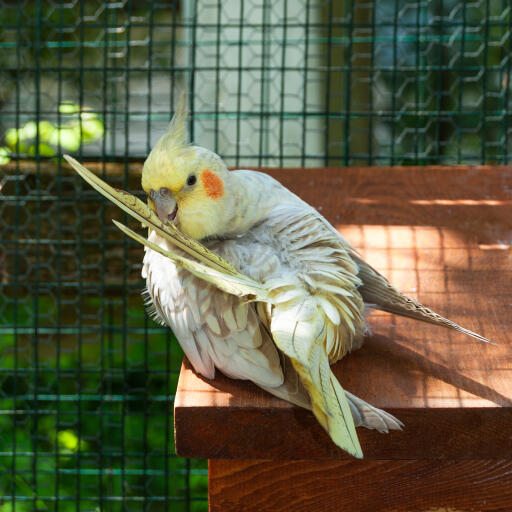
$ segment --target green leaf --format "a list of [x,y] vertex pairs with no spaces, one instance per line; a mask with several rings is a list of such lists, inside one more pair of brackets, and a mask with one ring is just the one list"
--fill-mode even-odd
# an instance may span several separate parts
[[26,123],[23,128],[20,129],[18,135],[19,135],[19,139],[22,140],[32,139],[36,138],[37,132],[37,124],[33,121],[29,121],[31,122]]
[[86,111],[82,111],[80,114],[80,118],[83,120],[98,119],[98,115],[96,112]]
[[104,126],[102,121],[98,119],[90,118],[92,119],[82,119],[82,134],[84,142],[91,142],[98,139],[102,137],[104,132]]
[[60,146],[65,149],[72,151],[76,151],[80,146],[80,135],[78,127],[63,127],[55,130],[51,137],[49,141],[53,146],[58,147],[60,141]]
[[10,152],[9,148],[5,147],[0,147],[0,165],[4,165],[8,163],[9,163],[10,159],[9,154],[11,153]]
[[[50,146],[46,144],[40,142],[39,147],[39,155],[42,156],[46,157],[50,157],[55,155],[55,150]],[[36,154],[36,148],[35,144],[30,146],[28,152],[31,156],[35,156]]]
[[[12,501],[8,501],[0,506],[0,512],[33,512],[33,503],[26,501],[16,501],[13,506]],[[39,508],[46,509],[44,505]]]
[[56,129],[54,125],[51,122],[47,121],[43,121],[39,122],[39,135],[40,141],[45,142],[49,142],[51,137],[53,133]]
[[59,105],[59,112],[65,114],[70,114],[77,113],[79,110],[79,106],[72,102],[65,102]]
[[5,138],[6,143],[12,148],[14,149],[18,140],[19,134],[19,130],[15,128],[11,128],[6,131]]
[[78,451],[79,446],[81,450],[85,450],[87,447],[87,443],[83,440],[79,440],[77,434],[73,430],[67,429],[69,430],[62,430],[57,433],[57,440],[60,448],[65,452],[74,452]]

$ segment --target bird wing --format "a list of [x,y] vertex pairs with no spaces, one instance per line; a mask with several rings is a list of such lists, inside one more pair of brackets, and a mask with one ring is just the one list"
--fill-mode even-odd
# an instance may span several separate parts
[[[143,275],[148,283],[149,312],[159,321],[171,327],[184,351],[196,371],[208,378],[214,377],[216,367],[229,377],[253,381],[271,394],[307,409],[311,408],[309,396],[288,358],[277,351],[266,323],[256,312],[265,302],[254,303],[239,298],[248,296],[261,300],[263,295],[261,284],[245,276],[245,282],[238,278],[217,272],[205,266],[198,269],[198,265],[184,256],[171,250],[166,242],[152,233],[148,241],[120,223],[113,221],[123,232],[146,247],[146,255]],[[219,329],[229,320],[227,326],[232,326],[232,317],[234,313],[246,319],[231,330]],[[245,264],[253,263],[259,252],[250,250],[251,257],[244,251]],[[207,314],[205,318],[197,318],[197,311]],[[199,308],[193,302],[201,299]],[[260,331],[256,330],[255,317]]]
[[279,304],[273,309],[271,325],[272,333],[276,345],[288,356],[307,390],[311,400],[312,410],[318,420],[338,446],[358,458],[362,458],[362,450],[357,436],[350,406],[343,389],[331,371],[325,347],[325,316],[319,305],[313,297],[306,296],[287,304]]
[[277,346],[290,360],[310,396],[312,410],[318,420],[338,446],[359,459],[363,456],[357,436],[351,406],[342,387],[330,369],[330,363],[338,359],[351,349],[356,339],[364,333],[363,302],[357,290],[360,283],[355,265],[347,249],[340,243],[336,232],[331,229],[314,209],[300,200],[291,199],[275,207],[268,215],[263,226],[254,230],[254,235],[264,240],[266,235],[279,254],[284,267],[268,279],[259,278],[266,285],[273,304],[270,325],[273,338]]
[[278,205],[268,216],[264,228],[269,229],[282,258],[287,262],[288,274],[284,268],[275,279],[265,282],[270,296],[275,303],[288,302],[305,289],[314,297],[325,317],[324,335],[325,339],[325,349],[331,363],[335,362],[359,344],[366,330],[363,316],[364,308],[363,301],[358,291],[361,282],[357,275],[357,267],[351,257],[350,252],[341,242],[338,233],[308,204],[299,200],[289,204]]
[[[147,282],[147,291],[152,303],[152,311],[156,319],[170,326],[187,356],[196,370],[207,378],[214,378],[215,366],[229,377],[250,380],[261,386],[278,387],[283,383],[284,377],[278,352],[267,331],[263,329],[254,303],[236,295],[226,293],[213,284],[187,271],[183,266],[174,264],[167,257],[152,249],[146,249],[143,265],[143,275]],[[169,249],[167,241],[152,232],[149,237],[149,241],[165,250]]]
[[362,457],[362,452],[355,430],[355,425],[362,425],[384,432],[401,427],[401,423],[392,416],[372,406],[352,395],[347,395],[330,369],[330,362],[337,360],[353,347],[365,330],[363,315],[364,304],[358,290],[361,282],[357,276],[358,269],[351,257],[351,248],[343,244],[337,232],[313,209],[301,200],[278,206],[269,214],[261,227],[254,230],[253,236],[263,240],[267,237],[279,252],[281,260],[287,263],[274,275],[257,277],[266,285],[273,304],[270,326],[274,341],[280,350],[289,357],[294,369],[298,374],[310,397],[312,411],[337,445],[356,457]]

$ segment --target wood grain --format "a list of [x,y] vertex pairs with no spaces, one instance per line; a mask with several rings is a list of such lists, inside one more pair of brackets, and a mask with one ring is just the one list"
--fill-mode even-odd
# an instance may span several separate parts
[[321,461],[209,460],[209,494],[210,512],[267,512],[309,512],[313,510],[328,512],[483,512],[510,511],[512,500],[512,461],[354,461]]
[[[379,312],[370,314],[369,323],[373,332],[362,349],[351,354],[333,368],[343,386],[360,397],[397,415],[405,424],[404,431],[385,435],[359,428],[365,458],[381,460],[400,459],[496,459],[512,457],[512,354],[511,350],[512,304],[512,168],[508,167],[406,168],[282,169],[269,172],[319,210],[342,233],[356,246],[367,260],[407,293],[464,326],[495,340],[499,345],[487,345],[459,333]],[[209,458],[342,459],[346,455],[335,447],[310,413],[274,398],[248,382],[234,381],[219,374],[212,382],[197,376],[185,360],[182,370],[175,403],[175,429],[177,450],[180,455]]]

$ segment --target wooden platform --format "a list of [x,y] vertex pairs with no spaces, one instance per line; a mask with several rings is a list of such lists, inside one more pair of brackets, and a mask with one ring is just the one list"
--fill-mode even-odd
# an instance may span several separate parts
[[176,450],[181,456],[210,458],[210,509],[216,511],[246,510],[427,511],[449,506],[453,510],[512,510],[512,197],[512,167],[413,167],[397,168],[285,169],[268,172],[315,207],[360,250],[362,256],[405,292],[453,320],[496,341],[497,345],[487,345],[456,332],[379,312],[370,313],[369,322],[373,332],[362,349],[346,357],[333,368],[344,388],[377,406],[392,412],[406,424],[404,430],[386,435],[358,428],[365,459],[356,462],[335,446],[309,412],[280,401],[247,382],[230,380],[220,374],[211,382],[197,376],[184,360],[175,403]]

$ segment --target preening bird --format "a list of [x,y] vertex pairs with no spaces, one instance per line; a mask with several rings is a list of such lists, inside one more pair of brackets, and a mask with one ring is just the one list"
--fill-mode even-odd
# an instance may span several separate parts
[[403,427],[399,420],[344,390],[330,369],[330,365],[361,345],[366,331],[365,305],[456,330],[484,341],[490,341],[444,318],[402,293],[362,259],[348,241],[317,211],[268,175],[250,170],[229,171],[220,157],[212,151],[186,143],[186,97],[182,94],[169,128],[153,148],[143,166],[142,187],[148,197],[148,205],[127,193],[113,189],[69,156],[68,161],[92,186],[149,228],[148,240],[116,222],[125,233],[146,246],[142,272],[147,284],[147,299],[153,318],[172,329],[195,370],[208,379],[214,378],[216,369],[232,378],[249,380],[276,396],[311,410],[335,443],[353,456],[361,458],[363,453],[354,427],[361,426],[385,432]]

